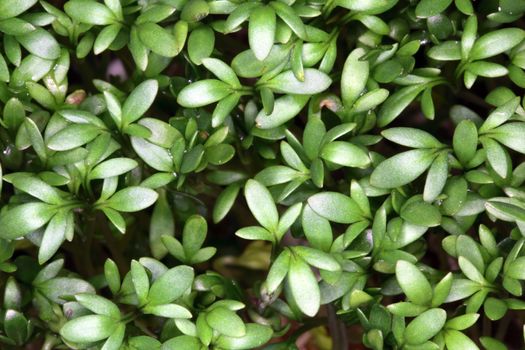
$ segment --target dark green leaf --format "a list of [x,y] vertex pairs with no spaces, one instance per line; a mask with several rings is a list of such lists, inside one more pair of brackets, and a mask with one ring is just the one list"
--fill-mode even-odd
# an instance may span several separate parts
[[339,165],[350,167],[365,168],[370,164],[370,159],[366,153],[359,147],[347,142],[338,141],[334,141],[325,145],[322,149],[320,154],[321,158]]
[[99,315],[89,315],[76,318],[68,322],[60,329],[60,335],[71,342],[84,343],[94,342],[108,338],[111,335],[118,325],[115,320],[107,316]]
[[[117,21],[112,11],[105,6],[93,0],[71,0],[64,5],[65,10],[68,15],[78,22],[96,25],[107,25]],[[23,1],[27,3],[27,0]]]
[[401,288],[409,300],[419,305],[426,305],[432,300],[432,290],[429,282],[420,270],[416,266],[409,262],[401,260],[396,263],[396,278]]
[[418,316],[408,324],[404,334],[407,343],[415,345],[422,344],[433,337],[442,329],[445,324],[447,317],[445,310],[437,308],[435,309],[429,309]]
[[140,187],[136,186],[132,186],[124,189],[116,193],[106,202],[108,206],[118,211],[125,212],[132,212],[141,210],[150,206],[157,200],[158,196],[157,192],[148,188]]
[[177,103],[185,107],[192,108],[204,106],[218,101],[229,95],[232,92],[229,85],[221,81],[212,79],[205,79],[191,84],[184,88],[179,94],[177,98]]
[[349,224],[358,221],[362,219],[362,213],[358,205],[353,199],[338,192],[324,192],[313,195],[308,200],[309,206],[319,215],[331,221],[339,223]]
[[272,232],[277,229],[278,221],[278,213],[273,199],[269,191],[262,185],[258,182],[250,179],[246,182],[244,193],[247,202],[251,212],[260,224],[267,229]]
[[249,22],[249,33],[248,35],[250,47],[258,60],[264,60],[268,55],[273,45],[275,36],[276,26],[276,17],[274,9],[269,6],[260,6],[251,11]]
[[32,203],[20,204],[9,210],[4,211],[0,216],[0,237],[8,239],[16,239],[36,230],[46,224],[53,216],[56,212],[55,206],[39,202]]
[[[291,291],[291,294],[299,308],[305,315],[312,317],[316,315],[320,306],[320,293],[317,281],[309,266],[300,258],[295,258],[290,261],[290,265],[288,273],[288,285]],[[308,290],[308,294],[304,292]]]
[[371,176],[370,181],[372,185],[382,188],[395,188],[411,182],[421,175],[431,164],[435,157],[434,151],[430,149],[417,149],[398,154],[380,163],[374,170]]
[[470,53],[469,58],[473,60],[478,60],[494,56],[510,49],[522,41],[525,37],[525,31],[518,28],[505,28],[489,32],[478,39],[475,42]]

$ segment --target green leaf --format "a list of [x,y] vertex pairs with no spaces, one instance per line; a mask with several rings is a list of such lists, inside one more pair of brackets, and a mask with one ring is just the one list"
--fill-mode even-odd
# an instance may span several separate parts
[[436,155],[432,149],[418,149],[400,153],[380,163],[374,170],[370,178],[370,182],[374,186],[382,188],[394,188],[402,186],[411,182],[421,175],[432,163]]
[[391,94],[387,100],[383,103],[378,113],[378,126],[382,127],[387,125],[397,118],[420,93],[426,88],[425,84],[416,84],[410,86],[404,87],[400,89],[393,94]]
[[503,76],[509,73],[508,72],[507,68],[499,64],[483,61],[479,61],[468,64],[466,67],[467,71],[477,76],[493,78]]
[[462,59],[461,50],[461,45],[456,41],[446,41],[438,45],[433,46],[428,50],[427,55],[431,58],[438,61],[458,61]]
[[104,275],[112,294],[116,294],[119,290],[121,285],[121,280],[119,271],[117,266],[115,262],[112,260],[108,258],[105,263],[104,266]]
[[244,227],[236,231],[235,235],[244,239],[251,240],[262,240],[271,242],[275,242],[275,237],[267,229],[257,226],[247,226],[249,227]]
[[414,317],[419,315],[426,311],[428,307],[418,305],[408,302],[396,302],[398,303],[388,304],[387,308],[393,315],[405,317]]
[[505,273],[506,276],[517,279],[521,280],[525,280],[525,257],[519,257],[511,262],[508,267]]
[[151,79],[143,82],[134,89],[126,100],[122,107],[122,119],[123,127],[139,119],[150,107],[154,101],[158,91],[158,84],[156,80]]
[[469,260],[482,274],[485,270],[485,265],[484,261],[483,256],[477,242],[468,235],[460,235],[456,241],[456,252],[458,256],[462,256]]
[[482,285],[467,279],[462,279],[456,278],[453,282],[450,292],[445,302],[451,302],[459,300],[466,298],[482,289]]
[[137,186],[132,186],[121,190],[116,193],[106,202],[108,206],[118,211],[125,212],[133,212],[141,210],[146,208],[150,206],[157,200],[158,196],[157,192],[148,188],[141,187]]
[[174,170],[173,158],[169,151],[166,149],[153,144],[139,137],[131,137],[131,143],[134,150],[141,159],[148,165],[154,169],[159,171],[170,172]]
[[60,330],[60,335],[67,340],[71,342],[86,343],[94,342],[108,338],[115,330],[119,324],[115,320],[107,316],[99,315],[89,315],[85,316],[79,317],[67,322]]
[[358,99],[354,104],[352,110],[354,113],[358,113],[367,112],[373,109],[385,101],[389,94],[389,90],[379,88],[366,93],[358,98]]
[[234,312],[224,307],[217,307],[212,310],[206,315],[206,320],[209,326],[221,334],[232,337],[242,337],[246,335],[246,329],[245,325],[240,317]]
[[450,292],[452,286],[453,280],[453,276],[451,272],[448,272],[435,286],[431,305],[434,307],[438,306],[444,303]]
[[434,16],[439,14],[446,10],[452,2],[452,0],[421,0],[416,7],[415,12],[416,16],[420,18],[425,18]]
[[188,152],[184,154],[180,168],[180,171],[185,174],[189,173],[196,170],[200,163],[204,154],[204,148],[202,145],[198,145],[192,149]]
[[420,200],[415,200],[409,202],[401,208],[400,216],[405,220],[410,223],[421,226],[427,227],[431,227],[438,226],[441,222],[441,214],[438,208],[433,205]]
[[[461,55],[463,59],[467,59],[474,44],[477,37],[477,32],[478,26],[477,17],[470,15],[467,19],[464,26],[463,33],[461,37]],[[459,1],[456,0],[456,6]],[[471,3],[470,5],[471,9],[472,7]]]
[[150,314],[166,318],[179,319],[189,319],[193,317],[190,311],[184,307],[176,304],[151,305],[149,304],[143,308],[144,312]]
[[193,268],[186,266],[177,266],[167,271],[158,278],[150,287],[148,296],[149,304],[154,305],[168,304],[181,297],[191,286],[193,282],[194,274]]
[[306,205],[303,210],[302,217],[302,224],[303,230],[308,241],[311,246],[315,248],[320,249],[324,251],[328,251],[332,244],[333,239],[333,235],[331,227],[329,221],[324,218],[316,213],[310,206],[311,205]]
[[476,125],[472,121],[468,120],[462,120],[457,126],[454,132],[453,141],[453,145],[454,151],[457,156],[462,164],[466,164],[473,158],[475,154],[477,149],[478,139],[478,135]]
[[416,266],[409,262],[401,260],[396,263],[396,278],[401,288],[409,300],[419,305],[427,305],[432,300],[432,290],[429,282],[420,270]]
[[53,216],[56,212],[56,208],[52,205],[39,202],[35,202],[33,203],[29,203],[21,204],[3,212],[0,216],[0,237],[7,239],[16,239],[36,230],[45,225]]
[[283,281],[287,274],[289,269],[290,263],[290,250],[283,250],[279,255],[274,261],[269,269],[266,281],[266,285],[268,293],[272,293],[276,291]]
[[[142,12],[136,20],[135,23],[139,24],[149,22],[158,23],[169,17],[171,15],[176,11],[176,8],[172,6],[160,4],[155,4],[146,8],[146,10]],[[121,1],[119,0],[110,0],[113,1]],[[185,21],[180,21],[176,23],[184,22]],[[177,31],[173,28],[175,33]],[[178,3],[177,5],[173,4],[178,7]]]
[[371,14],[376,14],[381,13],[386,11],[392,7],[397,3],[397,0],[339,0],[339,5],[351,10],[359,12],[365,12]]
[[506,305],[505,301],[491,297],[486,299],[484,306],[484,313],[490,320],[495,321],[500,319],[505,316],[508,309],[507,305]]
[[492,139],[488,138],[482,138],[481,142],[486,152],[486,158],[488,162],[494,171],[502,178],[506,178],[510,170],[510,165],[507,157],[507,153],[503,147],[497,142]]
[[450,350],[480,350],[477,346],[469,337],[462,333],[456,330],[447,330],[444,335],[446,347]]
[[237,350],[246,350],[258,348],[264,345],[271,339],[273,331],[269,326],[254,323],[246,324],[246,334],[241,337],[231,337],[222,335],[218,338],[216,344],[224,349]]
[[210,71],[219,79],[226,83],[230,84],[233,87],[240,87],[241,85],[237,76],[233,70],[227,64],[220,60],[215,58],[203,58],[202,61],[203,65]]
[[433,309],[429,309],[418,316],[407,325],[404,336],[408,344],[415,345],[422,344],[433,337],[442,329],[445,324],[447,317],[445,310],[437,308]]
[[523,137],[521,137],[525,131],[525,123],[505,123],[505,124],[497,128],[491,130],[491,137],[507,147],[523,154],[525,154],[525,141]]
[[276,27],[276,15],[274,10],[272,7],[263,5],[255,8],[251,13],[249,19],[248,38],[250,47],[254,53],[256,58],[261,61],[265,59],[269,54],[274,42]]
[[326,160],[336,164],[348,167],[366,168],[370,163],[370,159],[367,153],[366,153],[359,147],[352,144],[348,142],[335,141],[325,145],[321,150],[320,157]]
[[137,162],[131,159],[127,158],[114,158],[103,162],[99,164],[90,172],[89,177],[92,179],[102,179],[115,176],[118,176],[130,171],[138,166]]
[[302,203],[296,203],[290,207],[284,212],[279,221],[278,227],[276,233],[277,238],[279,241],[282,237],[290,228],[297,220],[297,219],[301,213],[302,209]]
[[240,94],[236,93],[233,93],[219,101],[214,110],[212,116],[212,127],[217,127],[223,124],[225,120],[230,114],[238,105],[240,98]]
[[303,108],[306,104],[309,98],[309,95],[286,95],[276,100],[272,113],[267,115],[263,109],[259,112],[256,118],[256,127],[263,129],[268,129],[275,128],[282,125],[297,115]]
[[233,60],[231,65],[234,70],[240,77],[249,78],[253,78],[258,77],[274,69],[282,63],[282,61],[288,59],[290,49],[283,45],[274,45],[271,50],[267,58],[262,61],[257,60],[252,50],[246,50],[237,55]]
[[172,34],[162,27],[157,24],[149,22],[138,25],[138,35],[143,45],[151,50],[158,55],[166,57],[174,57],[179,53],[180,49],[173,34]]
[[43,86],[39,84],[31,82],[27,82],[26,85],[29,93],[38,103],[47,108],[53,110],[56,108],[56,101],[53,95]]
[[207,222],[202,216],[198,215],[194,215],[188,218],[184,226],[183,233],[183,243],[184,249],[186,256],[190,257],[197,253],[202,246],[205,240],[207,232]]
[[79,278],[61,277],[56,277],[37,283],[38,291],[51,301],[58,304],[63,305],[66,301],[61,297],[70,296],[68,297],[81,293],[95,293],[93,286],[87,282]]
[[215,43],[215,39],[214,32],[210,27],[205,25],[201,25],[192,31],[188,39],[187,48],[189,56],[192,62],[198,65],[201,65],[203,59],[208,57],[212,54],[214,47]]
[[226,144],[215,145],[210,147],[206,149],[206,158],[210,164],[217,165],[221,165],[226,163],[234,157],[235,153],[235,149],[232,145]]
[[306,262],[310,265],[326,271],[338,271],[342,268],[337,261],[329,254],[313,248],[307,247],[298,246],[292,248],[291,247],[292,251],[302,258]]
[[22,345],[27,341],[29,328],[30,324],[26,318],[23,314],[17,311],[12,309],[5,310],[4,325],[4,330],[7,337],[10,341],[18,345]]
[[486,281],[481,272],[474,265],[474,264],[464,257],[459,255],[458,262],[461,270],[466,277],[471,280],[480,284],[484,284],[487,282]]
[[484,337],[480,337],[480,341],[483,346],[486,350],[506,350],[508,349],[506,345],[500,341],[496,339],[486,336],[482,336]]
[[107,25],[116,22],[116,18],[111,10],[105,6],[93,0],[70,0],[64,6],[65,12],[73,19],[81,23],[84,23],[96,25]]
[[[290,263],[287,280],[292,296],[300,310],[307,316],[312,317],[316,315],[320,306],[320,293],[318,284],[315,276],[308,265],[301,258],[293,258]],[[304,292],[308,290],[308,294]]]
[[397,127],[381,131],[381,135],[387,139],[393,142],[407,147],[420,148],[439,148],[444,147],[442,143],[429,133],[419,129],[403,127]]
[[331,221],[338,223],[348,224],[362,220],[362,214],[361,210],[355,201],[351,198],[338,192],[323,192],[314,195],[308,198],[308,204],[317,214]]
[[[180,335],[182,336],[177,336],[168,340],[162,344],[161,348],[159,344],[159,350],[167,350],[188,349],[194,350],[200,349],[202,344],[199,339],[191,336],[185,335]],[[137,347],[138,350],[145,348],[150,349],[151,344],[147,343],[146,347]],[[144,338],[149,339],[155,339],[148,336],[144,336]],[[154,347],[153,349],[157,350]]]
[[15,17],[24,12],[36,4],[38,0],[18,0],[15,2],[8,0],[0,0],[0,20],[3,20],[9,18]]
[[112,334],[106,341],[103,346],[101,350],[115,350],[120,349],[124,339],[126,328],[125,324],[121,323],[119,323],[116,330],[112,333]]
[[144,305],[146,303],[149,289],[150,287],[149,277],[144,267],[136,260],[131,260],[131,278],[136,295],[140,305]]
[[117,37],[122,27],[121,23],[117,23],[106,27],[100,32],[95,41],[93,47],[93,51],[95,55],[102,53],[110,47]]
[[525,209],[519,206],[509,203],[499,201],[495,200],[492,200],[485,203],[485,206],[488,212],[496,217],[506,221],[525,221]]
[[476,40],[469,55],[469,59],[474,60],[478,60],[494,56],[506,51],[512,48],[521,42],[525,37],[525,31],[518,28],[503,28],[505,29],[494,30],[482,36]]
[[473,15],[474,11],[473,6],[471,0],[455,0],[455,4],[458,10],[462,12],[463,14],[468,15]]
[[74,124],[69,126],[68,126],[54,134],[47,142],[48,149],[49,148],[56,151],[64,151],[71,150],[77,147],[79,147],[95,139],[102,131],[98,127],[87,124]]
[[31,53],[42,58],[52,60],[57,59],[60,55],[60,47],[58,43],[54,37],[47,31],[41,28],[37,28],[29,33],[22,35],[16,36],[19,43]]
[[120,320],[120,311],[116,304],[105,298],[94,294],[88,293],[83,293],[75,295],[75,299],[83,306],[93,312],[100,315],[104,315],[112,318],[116,320]]
[[279,93],[312,95],[326,90],[330,85],[332,81],[328,75],[318,70],[311,68],[304,69],[304,80],[301,81],[296,78],[292,70],[285,71],[268,81],[265,85]]
[[[139,69],[142,71],[146,70],[148,63],[148,53],[149,51],[143,43],[139,37],[138,29],[137,26],[132,26],[130,33],[130,37],[129,41],[128,48],[137,67]],[[103,93],[106,95],[107,92]]]
[[445,325],[445,328],[458,330],[458,331],[466,329],[472,326],[478,320],[480,315],[475,313],[466,313],[468,314],[461,315],[453,318],[447,321]]
[[448,169],[449,171],[448,162],[448,152],[441,152],[438,157],[436,157],[429,170],[426,178],[423,196],[424,201],[431,203],[440,195],[444,188],[448,177]]
[[367,60],[359,60],[365,53],[364,49],[359,48],[354,50],[353,50],[347,58],[344,65],[341,78],[341,94],[344,106],[350,108],[361,94],[365,87],[368,80],[369,70],[369,64]]
[[177,98],[177,103],[184,107],[193,108],[204,106],[218,101],[226,97],[232,92],[230,86],[222,81],[213,79],[207,79],[198,81],[187,86],[181,90]]
[[261,184],[255,180],[250,179],[246,183],[244,191],[245,197],[251,212],[259,223],[269,231],[273,232],[277,229],[279,217],[274,201],[269,191]]
[[281,154],[286,164],[299,171],[303,172],[307,172],[308,170],[297,153],[290,144],[284,141],[280,143],[280,146]]
[[213,222],[216,223],[220,222],[226,216],[233,206],[234,204],[240,189],[240,186],[237,184],[233,184],[225,188],[218,197],[214,205],[212,217],[213,217]]
[[290,6],[282,2],[278,1],[272,1],[268,4],[274,9],[276,13],[282,20],[300,39],[307,40],[307,34],[305,26],[300,18]]
[[38,260],[40,264],[42,264],[49,260],[57,251],[66,238],[69,231],[73,231],[73,215],[71,211],[63,210],[59,210],[50,221],[44,232],[38,253]]
[[32,196],[50,204],[61,204],[66,201],[60,196],[60,192],[56,189],[45,182],[36,177],[22,173],[13,173],[5,176],[5,180],[12,183],[14,187],[18,189],[31,195]]
[[10,78],[10,74],[9,69],[5,60],[2,54],[0,54],[0,81],[3,82],[9,82]]
[[208,3],[203,0],[196,0],[189,2],[183,2],[178,6],[182,6],[185,4],[180,15],[181,19],[190,23],[199,21],[206,17],[209,13],[210,9]]

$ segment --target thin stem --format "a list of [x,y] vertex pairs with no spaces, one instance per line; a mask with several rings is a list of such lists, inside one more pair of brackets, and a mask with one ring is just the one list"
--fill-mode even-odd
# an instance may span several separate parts
[[328,319],[328,324],[329,332],[331,336],[332,340],[332,350],[348,350],[348,340],[346,330],[344,324],[338,319],[336,314],[335,309],[332,304],[327,305]]

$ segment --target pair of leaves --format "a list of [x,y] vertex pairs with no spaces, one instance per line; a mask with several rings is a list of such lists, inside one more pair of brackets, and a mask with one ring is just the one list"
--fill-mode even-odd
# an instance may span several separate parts
[[[309,265],[314,266],[322,270],[329,271],[339,271],[341,268],[338,262],[328,254],[312,248],[304,247],[294,247],[285,250],[279,255],[272,265],[269,271],[266,282],[266,286],[268,293],[274,293],[279,287],[286,277],[287,281],[286,287],[289,289],[294,302],[302,313],[308,316],[312,317],[316,315],[320,306],[321,300],[319,288],[317,280]],[[304,293],[307,289],[308,293]]]

